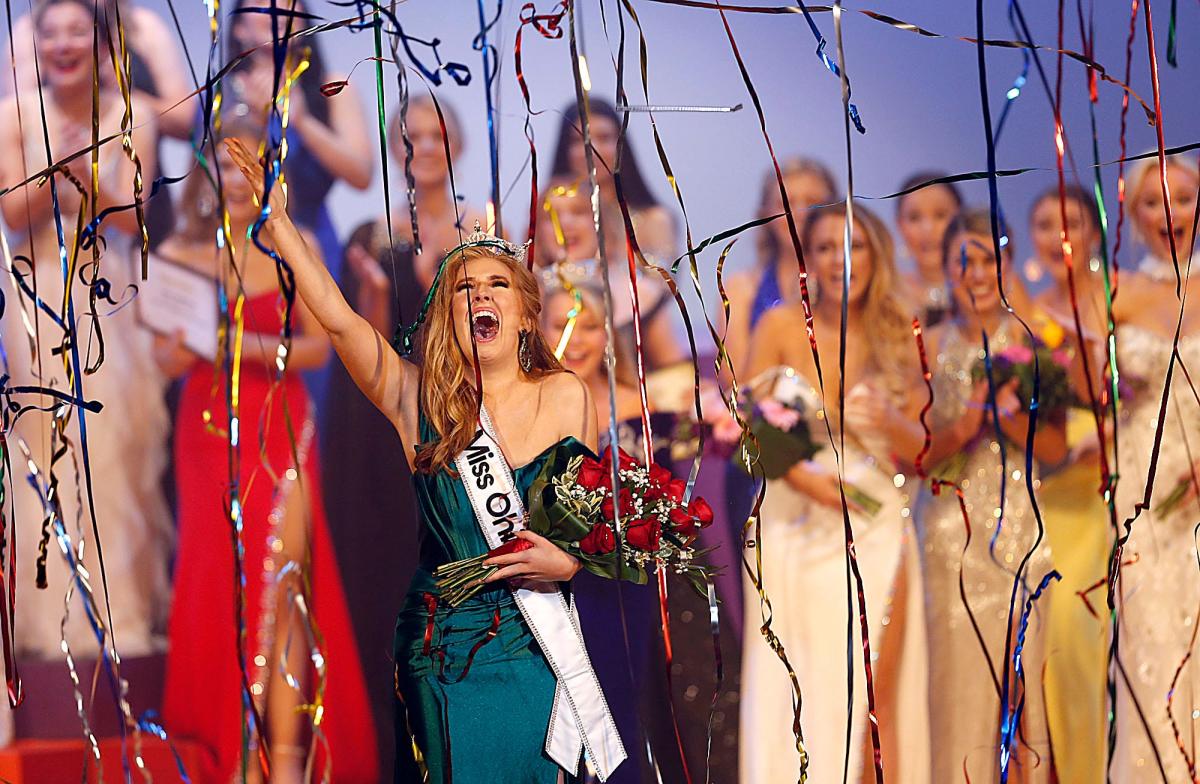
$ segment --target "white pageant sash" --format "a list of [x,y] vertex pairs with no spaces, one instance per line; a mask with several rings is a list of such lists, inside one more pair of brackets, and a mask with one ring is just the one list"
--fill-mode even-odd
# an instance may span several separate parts
[[[573,605],[554,582],[517,580],[513,591],[515,600],[558,681],[545,746],[546,754],[566,771],[576,775],[581,754],[584,750],[602,783],[627,756],[590,661]],[[516,532],[525,528],[525,508],[487,412],[480,407],[481,430],[455,462],[478,523],[491,549],[513,538]]]

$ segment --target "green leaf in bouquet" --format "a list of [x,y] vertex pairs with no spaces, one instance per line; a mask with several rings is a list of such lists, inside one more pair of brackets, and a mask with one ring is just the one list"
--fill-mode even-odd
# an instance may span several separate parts
[[1151,508],[1159,517],[1164,518],[1170,515],[1180,503],[1188,492],[1192,483],[1191,479],[1186,479],[1177,484],[1163,501]]
[[882,508],[882,503],[853,484],[846,483],[845,490],[847,500],[856,504],[861,508],[868,517],[873,517],[877,515]]
[[957,484],[964,476],[969,457],[967,450],[962,449],[949,456],[932,469],[930,476]]
[[569,543],[576,543],[591,530],[590,516],[585,517],[580,514],[577,506],[563,502],[555,483],[556,479],[573,478],[574,473],[570,469],[573,462],[577,473],[577,460],[563,460],[563,456],[557,449],[533,481],[530,488],[527,527],[532,531],[553,541],[561,547]]
[[[757,439],[759,448],[758,465],[767,479],[777,479],[783,477],[793,466],[802,461],[810,459],[818,450],[813,443],[805,427],[800,426],[790,431],[784,431],[772,425],[760,416],[755,416],[751,423],[751,429]],[[734,459],[743,470],[750,474],[750,469],[743,457],[743,450],[735,450]]]
[[622,560],[618,550],[606,555],[592,555],[584,554],[576,549],[571,551],[580,561],[583,568],[599,577],[644,585],[648,583],[648,575],[645,569],[639,565]]

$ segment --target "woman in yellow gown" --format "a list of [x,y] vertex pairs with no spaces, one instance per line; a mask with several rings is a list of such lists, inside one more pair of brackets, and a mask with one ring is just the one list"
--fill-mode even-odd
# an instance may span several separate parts
[[[1078,389],[1083,405],[1068,410],[1067,426],[1068,460],[1044,472],[1039,497],[1055,566],[1063,581],[1047,596],[1049,616],[1045,678],[1047,710],[1055,767],[1061,782],[1103,781],[1105,765],[1105,674],[1109,627],[1104,609],[1105,587],[1093,588],[1104,579],[1113,536],[1101,494],[1100,441],[1091,411],[1087,407],[1087,389]],[[1103,267],[1095,257],[1100,239],[1096,203],[1081,187],[1068,186],[1065,199],[1066,235],[1071,243],[1076,297],[1093,378],[1101,377],[1106,318]],[[1035,202],[1030,217],[1030,235],[1038,264],[1048,273],[1049,286],[1037,297],[1031,324],[1049,346],[1056,349],[1075,328],[1062,240],[1064,204],[1056,186],[1044,192]]]

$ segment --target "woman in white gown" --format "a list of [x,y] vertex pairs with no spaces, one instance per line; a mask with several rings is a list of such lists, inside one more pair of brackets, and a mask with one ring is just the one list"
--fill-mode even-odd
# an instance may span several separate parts
[[[899,289],[890,237],[881,221],[862,206],[855,206],[845,372],[846,397],[843,463],[846,484],[877,501],[879,509],[864,509],[856,492],[848,492],[857,559],[864,583],[865,608],[858,606],[855,589],[847,593],[847,556],[836,461],[825,431],[826,412],[840,450],[837,409],[839,329],[842,294],[844,205],[813,210],[805,223],[803,242],[818,290],[814,298],[815,328],[824,368],[825,404],[822,411],[800,303],[779,306],[764,315],[752,338],[751,377],[766,378],[756,396],[815,401],[803,412],[815,443],[826,445],[811,459],[797,463],[781,478],[769,481],[761,512],[763,583],[773,609],[772,628],[782,641],[803,693],[802,721],[811,782],[840,781],[848,764],[848,781],[874,781],[858,614],[867,613],[883,760],[890,782],[929,782],[924,632],[919,562],[907,499],[914,483],[906,478],[902,465],[912,463],[924,440],[916,418],[921,404],[918,355],[908,316],[893,294]],[[741,714],[741,780],[770,784],[796,781],[800,765],[792,733],[791,687],[784,667],[759,633],[747,631],[744,647]],[[747,601],[746,629],[757,629],[763,624],[758,603]],[[854,708],[847,716],[847,675],[853,677]],[[853,602],[853,641],[847,641],[847,608]]]
[[[1113,782],[1190,781],[1189,763],[1196,764],[1200,721],[1200,675],[1196,668],[1196,625],[1200,612],[1200,580],[1195,533],[1200,514],[1194,482],[1200,455],[1200,407],[1184,372],[1185,367],[1196,382],[1200,359],[1200,283],[1187,282],[1187,302],[1150,505],[1134,521],[1122,554],[1119,587],[1119,665],[1115,665],[1117,743],[1110,771]],[[1156,280],[1144,275],[1122,277],[1117,303],[1123,306],[1117,320],[1118,372],[1130,391],[1117,426],[1120,477],[1117,492],[1117,518],[1122,531],[1144,495],[1179,306],[1173,272]],[[1194,166],[1177,159],[1168,166],[1177,250],[1182,274],[1192,245],[1191,228],[1196,203]],[[1131,206],[1138,232],[1154,254],[1170,258],[1166,219],[1157,175],[1150,175]],[[1147,208],[1145,202],[1157,203],[1158,211]]]
[[[17,404],[57,409],[66,416],[67,451],[55,461],[54,413],[30,409],[20,417],[8,438],[12,474],[5,480],[15,508],[18,548],[17,648],[22,655],[47,658],[61,655],[60,640],[63,633],[76,656],[94,655],[98,646],[76,591],[65,630],[60,628],[70,573],[51,534],[46,560],[48,588],[35,589],[35,565],[42,536],[43,504],[30,486],[18,442],[24,441],[44,481],[53,469],[65,525],[74,545],[85,542],[85,562],[105,626],[111,611],[113,637],[125,657],[151,652],[169,600],[167,565],[170,517],[160,489],[168,421],[163,400],[163,380],[152,358],[152,337],[138,322],[132,300],[140,266],[131,238],[137,224],[133,209],[111,215],[103,225],[99,269],[93,263],[91,250],[80,250],[71,289],[84,400],[102,402],[103,410],[86,414],[87,455],[91,469],[90,487],[85,480],[80,409],[63,410],[48,394],[19,394]],[[3,276],[6,310],[1,321],[11,386],[35,386],[72,394],[60,349],[64,331],[15,286],[14,268],[50,311],[64,316],[64,276],[49,184],[16,189],[0,200],[13,258]],[[48,0],[35,11],[50,159],[59,160],[91,144],[93,6],[83,0]],[[37,95],[21,94],[23,127],[18,127],[16,99],[8,99],[0,109],[0,181],[10,187],[48,165]],[[133,202],[134,168],[116,139],[99,150],[99,209]],[[110,65],[102,57],[100,138],[118,131],[124,106]],[[146,171],[154,171],[155,119],[150,106],[135,95],[133,144]],[[72,255],[81,200],[78,189],[60,172],[55,176],[67,255]],[[101,533],[109,600],[106,608],[89,506]],[[92,176],[87,154],[67,166],[87,190]],[[112,284],[108,302],[98,286],[88,286],[98,275]]]

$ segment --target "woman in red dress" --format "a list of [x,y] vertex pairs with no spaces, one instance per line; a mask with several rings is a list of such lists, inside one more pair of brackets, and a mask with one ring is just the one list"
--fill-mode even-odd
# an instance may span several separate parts
[[[375,782],[378,776],[374,734],[362,730],[371,726],[365,683],[322,505],[313,414],[299,371],[324,364],[330,343],[298,298],[293,317],[295,329],[282,378],[277,371],[284,306],[273,261],[244,237],[259,213],[249,185],[224,156],[219,156],[238,279],[229,274],[228,253],[214,242],[219,221],[216,196],[205,179],[194,175],[183,207],[188,216],[180,230],[159,247],[157,263],[181,265],[227,285],[232,322],[240,286],[244,331],[235,400],[229,394],[229,376],[222,367],[183,348],[181,335],[157,340],[156,353],[167,372],[185,376],[175,427],[175,457],[179,510],[179,531],[164,702],[166,725],[176,737],[200,741],[212,755],[210,768],[197,777],[203,782],[265,780],[259,747],[266,747],[271,782],[322,780],[327,767],[334,782]],[[235,573],[233,510],[239,509],[241,574]],[[231,453],[231,435],[241,442]]]

